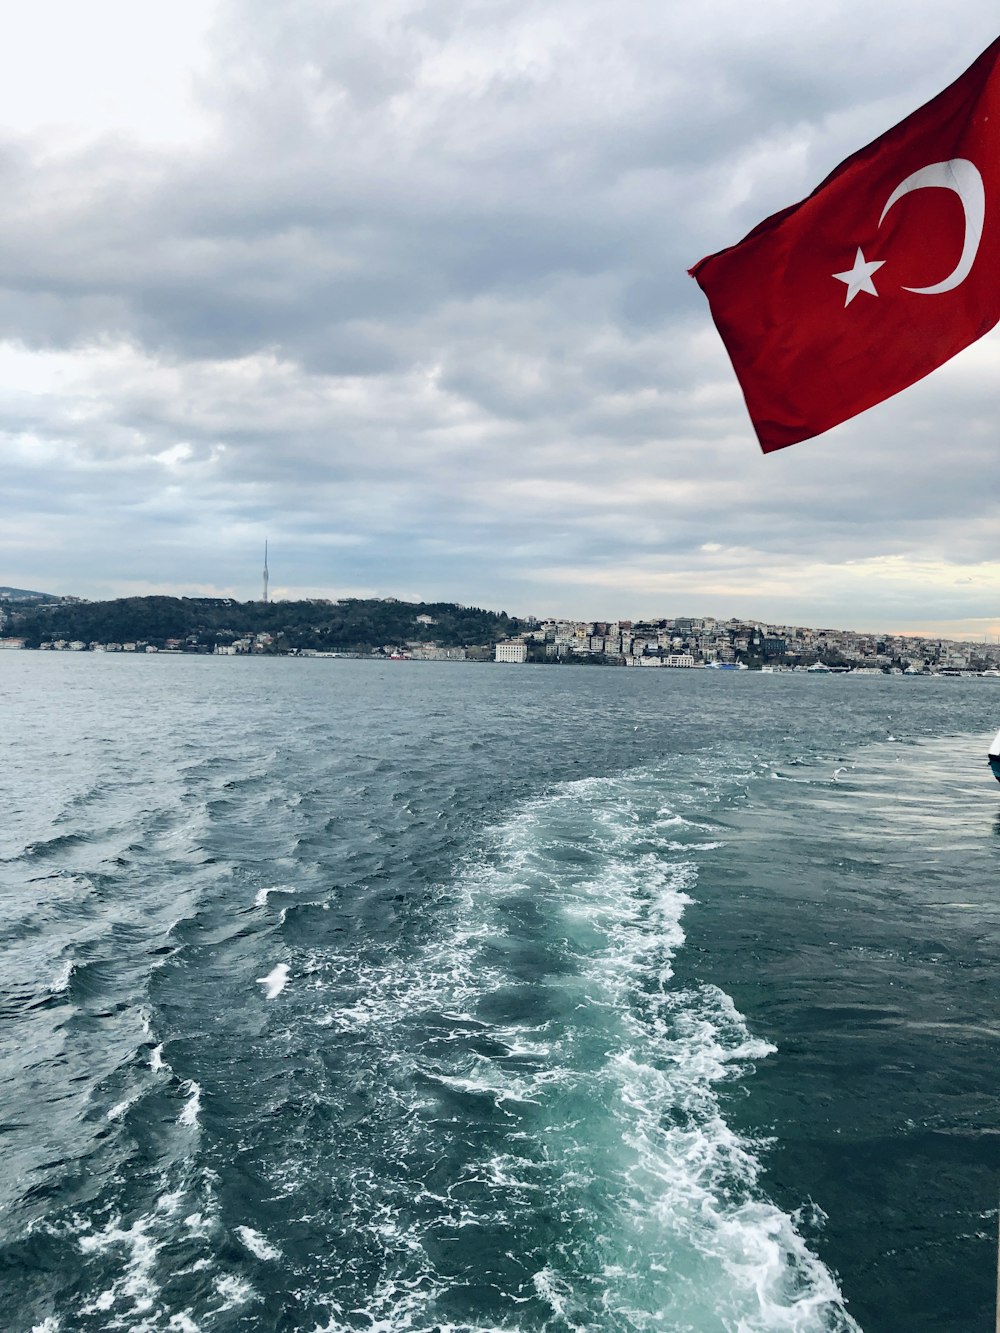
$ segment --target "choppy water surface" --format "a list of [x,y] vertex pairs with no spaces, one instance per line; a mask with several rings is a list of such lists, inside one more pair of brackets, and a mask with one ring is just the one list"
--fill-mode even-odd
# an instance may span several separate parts
[[998,1043],[997,787],[981,759],[1000,718],[997,683],[278,660],[120,658],[27,654],[0,656],[0,890],[3,900],[0,1328],[15,1330],[414,1330],[631,1330],[702,1333],[967,1330],[991,1319],[999,1118],[995,1091]]

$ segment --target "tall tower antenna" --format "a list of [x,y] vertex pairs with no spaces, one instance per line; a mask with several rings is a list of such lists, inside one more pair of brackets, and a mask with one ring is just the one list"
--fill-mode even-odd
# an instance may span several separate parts
[[267,540],[265,540],[265,552],[263,574],[263,603],[268,604],[268,584],[269,578],[267,554]]

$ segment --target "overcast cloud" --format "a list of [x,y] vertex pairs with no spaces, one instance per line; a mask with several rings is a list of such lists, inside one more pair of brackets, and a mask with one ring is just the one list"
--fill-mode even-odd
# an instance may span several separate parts
[[257,597],[265,537],[276,596],[376,594],[599,618],[707,613],[826,625],[998,634],[1000,333],[995,332],[905,394],[820,438],[763,458],[703,297],[685,270],[813,188],[837,162],[943,88],[998,34],[995,6],[978,0],[950,4],[688,0],[401,0],[181,3],[159,12],[121,0],[48,0],[7,20],[0,66],[0,458],[6,501],[0,536],[0,583],[98,597],[152,591]]

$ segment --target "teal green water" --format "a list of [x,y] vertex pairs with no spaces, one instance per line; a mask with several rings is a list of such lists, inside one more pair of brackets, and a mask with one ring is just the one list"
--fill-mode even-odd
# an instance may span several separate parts
[[996,682],[597,671],[426,664],[5,654],[1,660],[0,885],[4,900],[0,1327],[15,1330],[576,1330],[965,1330],[991,1318],[997,1166],[997,787],[983,760],[1000,711]]

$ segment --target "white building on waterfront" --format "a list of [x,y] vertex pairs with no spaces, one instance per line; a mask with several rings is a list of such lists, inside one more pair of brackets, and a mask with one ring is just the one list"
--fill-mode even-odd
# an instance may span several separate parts
[[498,643],[495,648],[495,662],[504,662],[525,663],[527,655],[527,647],[524,643],[514,642]]

